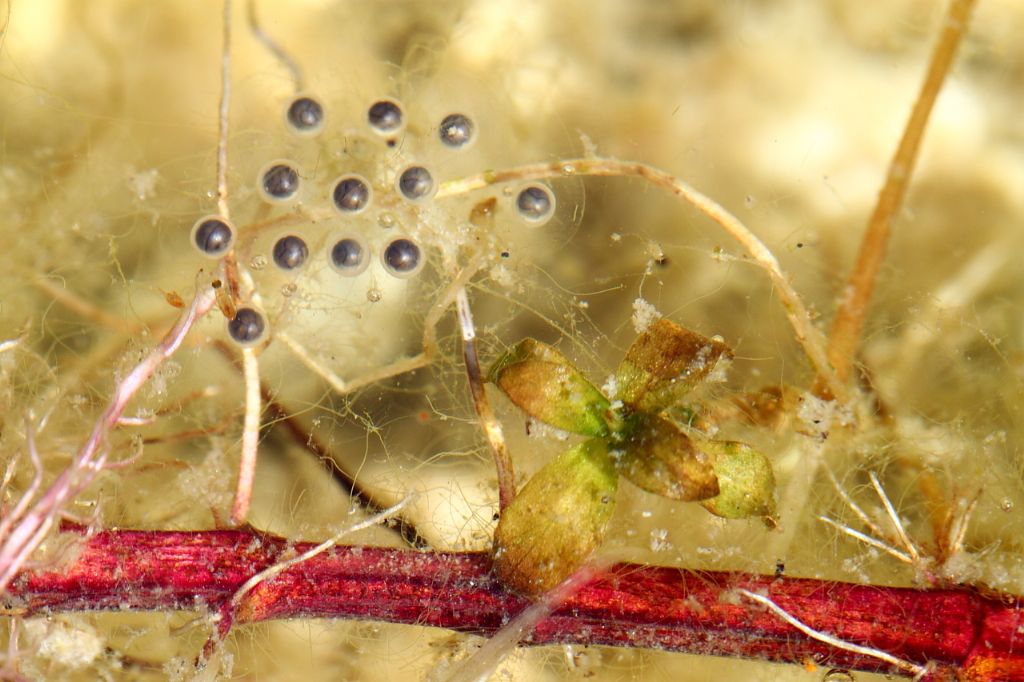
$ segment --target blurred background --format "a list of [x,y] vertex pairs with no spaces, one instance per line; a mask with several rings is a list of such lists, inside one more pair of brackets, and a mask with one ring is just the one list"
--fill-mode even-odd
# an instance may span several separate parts
[[[867,475],[877,471],[912,537],[928,551],[940,551],[945,520],[977,500],[962,552],[941,567],[948,579],[1022,592],[1022,398],[1024,367],[1024,123],[1023,6],[1011,0],[982,0],[930,122],[907,202],[898,217],[858,358],[864,403],[823,430],[830,409],[807,394],[814,377],[766,275],[713,222],[638,178],[556,176],[546,182],[557,202],[552,219],[538,227],[515,214],[514,182],[408,206],[394,200],[393,176],[408,163],[424,164],[438,180],[593,154],[653,164],[685,180],[729,209],[766,243],[826,330],[919,85],[946,5],[936,0],[789,0],[303,1],[257,3],[260,25],[302,68],[301,85],[251,30],[248,2],[234,1],[228,187],[240,258],[270,323],[270,342],[261,352],[261,380],[268,399],[251,523],[294,539],[319,540],[367,512],[353,493],[384,507],[416,491],[401,528],[375,528],[346,542],[483,551],[489,547],[498,498],[493,466],[469,399],[454,315],[440,315],[434,362],[350,391],[338,389],[416,354],[459,273],[474,268],[470,291],[485,366],[526,335],[555,344],[601,386],[636,335],[638,319],[651,310],[733,347],[736,357],[724,381],[699,391],[691,404],[722,437],[745,440],[771,458],[778,478],[780,526],[716,519],[699,507],[656,498],[623,483],[608,548],[657,564],[770,573],[892,585],[915,584],[915,570],[820,523],[822,514],[859,528],[825,471],[873,515],[882,512]],[[50,415],[38,438],[48,475],[61,471],[105,404],[114,383],[155,343],[212,265],[188,244],[193,223],[216,210],[216,151],[223,22],[219,2],[6,0],[0,56],[0,338],[24,340],[0,356],[0,457],[5,464],[25,449],[26,419]],[[145,453],[133,467],[104,474],[70,510],[101,527],[205,529],[226,523],[235,484],[244,390],[222,314],[215,310],[128,410],[154,423],[118,433],[113,455],[126,456],[141,442]],[[236,628],[220,663],[222,676],[242,679],[439,679],[481,643],[475,638],[414,626],[297,620]],[[21,632],[21,672],[33,679],[191,679],[191,663],[208,634],[191,613],[60,615],[28,621]],[[549,647],[516,652],[496,679],[699,680],[821,680],[828,661],[784,666],[638,650]],[[531,424],[497,392],[491,393],[522,482],[566,445],[564,436]],[[364,174],[374,186],[375,207],[355,218],[331,210],[330,183],[346,171]],[[300,168],[302,194],[291,204],[268,203],[260,194],[260,169],[283,158]],[[374,256],[366,273],[342,278],[325,256],[338,235],[357,235]],[[417,240],[427,265],[402,280],[388,273],[379,255],[396,234]],[[312,137],[289,130],[284,113],[297,92],[317,97],[325,111],[324,130]],[[397,136],[387,139],[366,128],[367,107],[383,97],[400,102],[408,118]],[[301,235],[310,246],[310,263],[296,274],[270,264],[274,241],[285,233]],[[439,120],[455,111],[471,116],[477,139],[457,152],[436,143]],[[771,415],[741,410],[735,398],[767,389],[784,398]],[[27,486],[33,471],[24,461],[15,470],[8,496]]]

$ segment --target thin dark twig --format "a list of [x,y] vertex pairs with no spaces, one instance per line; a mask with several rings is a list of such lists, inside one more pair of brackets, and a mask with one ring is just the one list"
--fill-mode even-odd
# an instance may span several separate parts
[[[382,513],[386,508],[386,504],[377,499],[373,492],[363,488],[352,475],[339,465],[328,446],[304,427],[298,418],[288,412],[285,407],[276,400],[267,388],[262,387],[264,400],[272,416],[272,423],[281,426],[295,442],[301,445],[305,451],[317,457],[318,462],[322,463],[333,480],[367,513],[373,515]],[[430,544],[418,530],[415,523],[403,517],[400,512],[390,517],[388,526],[397,532],[410,547],[421,550],[430,549]]]
[[[260,384],[261,398],[269,413],[268,426],[280,425],[304,450],[317,458],[318,463],[324,465],[331,478],[367,513],[373,515],[383,512],[389,505],[377,499],[373,492],[366,489],[348,472],[339,465],[332,453],[331,448],[313,433],[305,428],[299,419],[280,403],[267,386]],[[430,544],[418,530],[414,522],[397,515],[390,519],[389,523],[411,547],[423,550],[430,548]],[[242,373],[241,361],[234,349],[222,341],[214,340],[212,345],[231,365],[237,372]]]

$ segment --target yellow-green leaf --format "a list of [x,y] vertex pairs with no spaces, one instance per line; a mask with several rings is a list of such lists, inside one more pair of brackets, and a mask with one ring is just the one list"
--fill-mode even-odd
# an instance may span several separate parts
[[532,417],[561,430],[589,436],[605,436],[610,432],[605,416],[610,406],[608,399],[594,386],[556,349],[532,339],[526,339],[515,346],[496,362],[489,373],[489,380],[493,382],[520,408]]
[[707,441],[699,444],[699,448],[712,455],[715,461],[714,468],[719,481],[720,493],[717,497],[703,501],[703,506],[713,514],[726,518],[742,518],[760,516],[773,525],[771,519],[775,510],[775,480],[771,464],[765,456],[744,443],[728,441]]
[[512,589],[529,594],[538,594],[551,589],[571,575],[601,543],[614,508],[618,477],[612,465],[603,440],[592,439],[574,447],[559,456],[534,475],[502,514],[495,533],[494,546],[494,567],[499,578]]
[[637,414],[628,420],[628,437],[610,444],[612,459],[618,472],[643,490],[671,499],[683,501],[703,500],[719,495],[719,485],[715,474],[713,458],[695,447],[690,438],[669,421],[656,416]]
[[658,412],[677,402],[707,376],[721,359],[731,357],[731,351],[723,342],[702,336],[662,317],[653,323],[636,340],[629,349],[616,374],[616,398],[637,410],[649,412]]

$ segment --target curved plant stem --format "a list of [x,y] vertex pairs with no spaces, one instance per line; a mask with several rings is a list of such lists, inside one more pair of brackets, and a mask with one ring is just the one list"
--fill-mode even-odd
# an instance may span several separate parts
[[808,310],[782,270],[779,262],[765,244],[737,218],[719,204],[683,181],[664,171],[644,163],[592,157],[533,164],[497,171],[490,171],[443,183],[436,197],[452,196],[507,182],[573,176],[637,177],[649,182],[688,203],[716,223],[744,247],[753,260],[765,270],[776,289],[798,340],[815,370],[833,395],[841,399],[847,395],[845,384],[839,381],[828,361],[824,336],[813,323]]
[[[375,515],[384,511],[392,502],[381,499],[375,490],[363,486],[354,476],[340,465],[331,447],[303,425],[302,420],[286,405],[278,400],[266,384],[260,382],[260,395],[268,416],[266,425],[271,428],[281,426],[289,437],[306,452],[317,459],[318,464],[323,467],[343,491],[367,514]],[[398,514],[389,518],[389,525],[410,547],[421,550],[429,549],[430,545],[411,520]],[[243,362],[237,348],[223,341],[214,339],[211,344],[240,375],[244,377]]]
[[[275,400],[272,394],[264,387],[260,387],[263,398],[272,417],[271,424],[280,424],[298,445],[317,459],[322,466],[326,467],[333,480],[368,514],[375,515],[385,511],[386,503],[378,498],[374,491],[361,485],[356,478],[339,464],[329,447],[312,432],[304,427],[297,416],[293,414],[283,405]],[[398,513],[389,517],[389,525],[410,547],[421,550],[429,549],[430,545],[417,528],[414,522]]]
[[[253,576],[243,583],[223,606],[217,617],[217,635],[204,646],[204,651],[211,651],[216,644],[216,640],[224,637],[229,631],[233,621],[239,614],[239,610],[244,607],[246,595],[262,583],[272,579],[289,568],[310,560],[335,546],[347,535],[376,525],[390,518],[402,510],[412,499],[411,494],[391,507],[357,523],[347,526],[325,541],[295,556],[276,562]],[[242,620],[246,620],[245,613],[241,613]]]
[[835,372],[833,378],[819,373],[818,394],[837,397],[831,385],[836,378],[845,384],[849,380],[856,350],[890,236],[892,220],[901,209],[914,168],[923,134],[936,99],[947,76],[977,0],[952,0],[945,16],[941,35],[934,48],[926,76],[897,149],[890,164],[886,178],[871,216],[853,269],[845,287],[829,338],[828,359]]

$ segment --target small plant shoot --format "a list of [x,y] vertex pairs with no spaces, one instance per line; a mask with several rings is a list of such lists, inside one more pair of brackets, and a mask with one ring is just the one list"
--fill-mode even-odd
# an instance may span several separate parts
[[665,411],[683,401],[731,352],[723,342],[704,337],[662,317],[650,325],[632,344],[616,373],[614,396],[603,395],[559,350],[533,339],[525,339],[505,353],[492,367],[488,378],[529,417],[564,431],[590,437],[543,467],[529,480],[500,518],[494,539],[495,570],[504,582],[519,591],[536,595],[552,589],[573,573],[600,545],[613,511],[619,475],[651,494],[679,501],[700,501],[711,514],[732,519],[760,517],[773,526],[775,480],[768,458],[743,443],[692,438]]

